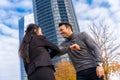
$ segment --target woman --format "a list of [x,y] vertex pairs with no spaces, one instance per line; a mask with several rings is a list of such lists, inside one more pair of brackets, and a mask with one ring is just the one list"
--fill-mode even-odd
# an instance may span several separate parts
[[47,40],[42,34],[42,32],[40,28],[40,27],[35,24],[29,24],[27,28],[26,33],[23,39],[19,49],[20,55],[22,58],[24,62],[24,66],[29,79],[30,80],[55,80],[52,64],[51,59],[51,57],[55,56],[59,51],[58,47],[52,43]]

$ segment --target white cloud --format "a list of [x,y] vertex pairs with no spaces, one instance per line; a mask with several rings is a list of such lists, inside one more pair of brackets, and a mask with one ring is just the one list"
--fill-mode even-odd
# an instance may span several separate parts
[[106,0],[92,0],[92,7],[96,7],[101,5],[101,4],[109,1]]
[[18,24],[19,16],[15,15],[11,15],[10,18],[7,19],[3,22],[6,24],[10,24],[12,28],[16,28],[17,29],[18,28]]
[[4,19],[7,15],[6,11],[2,10],[0,10],[0,14],[3,14],[1,15],[0,15],[0,19]]
[[[81,32],[85,31],[89,32],[89,30],[88,25],[92,23],[91,22],[90,20],[83,20],[85,21],[81,20],[78,20],[79,25],[80,29]],[[82,24],[81,25],[81,23],[82,23]]]
[[5,34],[8,35],[9,35],[13,38],[19,39],[18,38],[18,30],[12,29],[7,26],[3,24],[0,24],[0,31]]
[[[20,70],[19,72],[20,68],[18,54],[18,39],[17,38],[2,36],[4,35],[0,35],[0,40],[1,38],[0,42],[0,46],[1,44],[0,49],[0,62],[1,66],[0,67],[0,80],[20,80]],[[14,34],[16,34],[15,32]]]
[[[80,29],[81,31],[85,31],[89,32],[89,28],[88,25],[89,25],[93,22],[97,23],[102,22],[104,24],[105,24],[110,27],[110,29],[109,27],[110,31],[114,31],[113,33],[117,38],[118,39],[119,39],[117,42],[119,44],[120,44],[120,38],[119,38],[120,34],[119,32],[120,30],[120,14],[119,16],[120,12],[120,0],[114,0],[116,1],[112,0],[93,0],[92,3],[93,4],[88,4],[86,0],[76,0],[76,2],[74,2],[75,9],[77,16],[77,18],[79,23]],[[101,6],[104,2],[105,4],[102,6]],[[104,5],[107,4],[107,6]]]
[[0,7],[4,8],[11,7],[12,4],[10,4],[12,3],[7,0],[2,0],[0,3]]
[[112,16],[112,17],[114,21],[115,22],[120,23],[120,10],[118,11],[116,11]]
[[19,3],[18,1],[16,6],[15,4],[15,7],[22,8],[27,10],[28,9],[32,10],[32,1],[30,0],[23,0],[21,1],[19,0]]
[[110,9],[112,12],[116,12],[116,11],[120,10],[119,6],[120,8],[120,0],[108,0],[108,2],[111,6]]
[[20,18],[21,17],[22,17],[28,14],[32,11],[32,1],[30,0],[15,0],[12,2],[9,0],[2,0],[4,1],[0,2],[0,8],[1,6],[0,11],[0,13],[3,15],[0,15],[1,22],[0,20],[0,22],[7,24],[10,24],[8,25],[12,26],[12,28],[18,28],[18,21]]
[[5,34],[10,35],[12,36],[8,36],[0,35],[0,40],[1,38],[0,43],[1,46],[0,47],[0,65],[1,63],[0,70],[0,80],[20,80],[20,71],[19,71],[20,69],[18,51],[18,31],[10,28],[7,26],[3,24],[0,24],[0,31],[1,29],[0,33],[1,32]]
[[[0,15],[1,13],[0,18],[0,65],[1,63],[0,70],[0,80],[20,80],[20,65],[18,53],[19,44],[18,31],[18,20],[22,17],[28,14],[32,11],[32,1],[30,0],[11,0],[14,2],[12,2],[9,0],[4,0],[0,2]],[[19,11],[20,10],[22,11]]]
[[12,9],[16,8],[27,9],[25,10],[29,9],[32,10],[32,1],[30,0],[13,0],[12,2],[9,0],[4,0],[0,2],[0,6],[1,8]]
[[77,14],[82,15],[78,13],[82,13],[86,11],[87,10],[89,10],[89,8],[88,4],[82,3],[80,0],[74,3],[76,5],[74,5],[76,13]]
[[[118,28],[118,27],[115,26],[120,26],[119,23],[120,23],[120,15],[119,14],[120,14],[120,10],[119,10],[120,8],[119,7],[120,7],[120,5],[118,5],[120,2],[119,0],[116,0],[116,2],[111,0],[93,0],[93,3],[90,5],[86,3],[86,0],[83,1],[83,0],[78,0],[74,3],[75,9],[77,16],[78,21],[82,21],[82,22],[79,22],[79,25],[87,25],[85,24],[86,23],[86,21],[90,21],[91,23],[92,21],[96,21],[97,23],[98,21],[103,21],[104,24],[107,24],[114,27],[115,29]],[[111,12],[111,10],[109,8],[103,7],[100,6],[100,4],[102,4],[103,2],[108,2],[109,5],[110,5],[110,8],[112,7],[114,7],[114,10],[112,10],[112,11],[114,11],[114,12]],[[114,10],[119,10],[119,11],[114,11]],[[116,7],[115,5],[117,5]],[[84,22],[85,22],[85,23]]]

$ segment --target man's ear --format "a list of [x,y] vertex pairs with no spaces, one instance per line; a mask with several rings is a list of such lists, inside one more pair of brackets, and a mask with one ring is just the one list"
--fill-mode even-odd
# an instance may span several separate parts
[[72,31],[70,27],[66,27],[71,31]]

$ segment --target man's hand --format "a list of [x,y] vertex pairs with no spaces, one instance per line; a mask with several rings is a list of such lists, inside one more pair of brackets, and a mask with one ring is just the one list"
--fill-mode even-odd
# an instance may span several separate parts
[[74,44],[70,46],[70,49],[73,50],[80,50],[80,46],[78,44]]
[[96,71],[98,77],[101,78],[104,74],[104,70],[102,66],[97,66]]

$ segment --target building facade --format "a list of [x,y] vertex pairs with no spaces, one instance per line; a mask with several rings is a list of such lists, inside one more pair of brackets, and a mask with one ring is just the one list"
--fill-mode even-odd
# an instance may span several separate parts
[[[33,23],[34,23],[34,18],[33,14],[29,14],[31,15],[27,15],[25,16],[20,19],[19,20],[19,42],[20,44],[22,40],[25,33],[26,28],[28,24]],[[21,76],[21,80],[27,80],[27,77],[26,73],[24,69],[24,65],[22,59],[20,59],[20,70]]]
[[[59,31],[58,24],[61,22],[67,22],[71,23],[73,27],[73,31],[76,32],[80,32],[80,31],[77,21],[74,9],[72,2],[72,0],[33,0],[33,7],[34,13],[35,23],[39,25],[42,29],[43,33],[49,40],[58,45],[64,40],[60,34]],[[62,57],[66,57],[66,55],[62,56]],[[64,60],[64,59],[66,60],[65,58],[63,59],[62,60]],[[54,59],[53,60],[54,62]],[[56,59],[55,60],[56,62]]]

